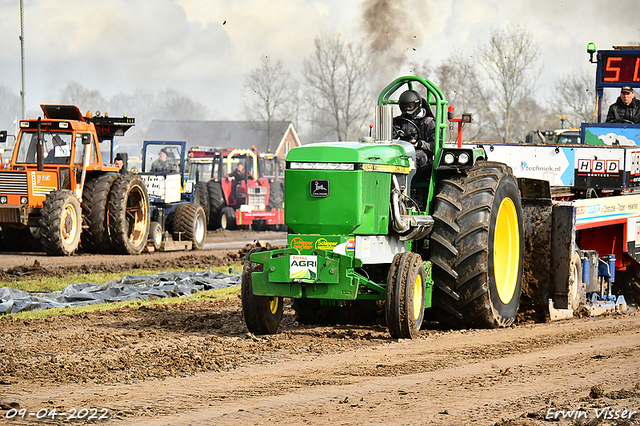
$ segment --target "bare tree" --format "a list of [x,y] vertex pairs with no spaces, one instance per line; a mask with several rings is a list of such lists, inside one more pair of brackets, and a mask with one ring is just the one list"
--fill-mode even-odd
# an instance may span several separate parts
[[160,118],[156,111],[157,111],[159,104],[157,97],[154,93],[148,90],[138,89],[132,94],[121,92],[111,97],[109,104],[109,110],[116,115],[121,115],[126,114],[130,117],[135,118],[137,128],[144,128],[148,127],[153,119]]
[[112,115],[118,115],[125,114],[136,119],[137,126],[146,127],[155,119],[186,120],[206,120],[210,114],[209,109],[201,103],[194,100],[190,97],[172,88],[168,88],[153,92],[145,90],[136,90],[133,94],[119,93],[107,99],[102,96],[98,90],[90,90],[75,82],[69,82],[60,92],[59,103],[77,105],[83,114],[88,110],[103,113],[108,112]]
[[489,43],[482,46],[479,51],[480,64],[492,84],[488,87],[481,87],[482,90],[489,90],[495,94],[495,102],[492,106],[491,113],[491,120],[502,141],[512,141],[514,136],[514,122],[515,109],[530,93],[530,87],[534,86],[539,70],[535,65],[539,55],[539,43],[535,42],[531,34],[525,29],[519,26],[509,26],[505,31],[496,29],[492,31]]
[[[484,80],[479,68],[476,64],[473,57],[466,55],[461,51],[454,51],[449,58],[436,68],[436,82],[444,93],[445,97],[458,111],[473,114],[473,123],[465,125],[465,140],[497,140],[499,136],[493,129],[489,118],[490,106],[493,102],[494,96],[490,91],[480,89]],[[449,132],[450,140],[454,139],[454,132]]]
[[438,75],[445,81],[446,91],[452,101],[461,101],[465,111],[474,113],[474,137],[483,140],[513,141],[521,137],[522,125],[515,123],[516,117],[520,115],[518,108],[522,108],[533,94],[531,90],[534,86],[540,69],[536,66],[539,55],[539,45],[527,30],[519,26],[509,26],[506,30],[492,29],[489,42],[479,46],[477,56],[466,55],[461,52],[456,52],[442,65],[438,69]]
[[71,80],[64,88],[60,90],[60,103],[65,104],[76,105],[84,114],[87,110],[96,111],[106,111],[109,102],[102,96],[98,90],[91,90],[86,88],[79,83]]
[[549,103],[552,110],[559,117],[564,116],[569,126],[578,126],[583,122],[588,122],[593,121],[595,109],[596,95],[594,88],[593,77],[586,72],[581,75],[572,74],[564,76],[557,80],[552,97]]
[[243,104],[248,111],[250,120],[266,122],[267,130],[267,150],[270,150],[270,143],[275,131],[273,122],[286,120],[295,121],[298,108],[298,83],[291,78],[290,72],[285,69],[281,60],[277,60],[274,65],[268,56],[264,56],[260,67],[253,70],[245,76],[244,90],[245,94]]
[[155,118],[173,120],[205,120],[209,115],[209,109],[201,103],[194,100],[188,96],[174,89],[168,88],[160,92],[158,96],[159,100]]
[[328,134],[334,134],[339,141],[357,139],[366,119],[370,117],[372,113],[373,99],[370,93],[367,76],[370,61],[363,46],[344,40],[341,35],[337,33],[333,35],[321,35],[315,39],[315,52],[310,58],[306,58],[303,63],[303,74],[311,94],[309,99],[312,104],[312,113],[315,118],[315,124],[326,130]]
[[559,117],[555,115],[552,111],[539,104],[533,97],[528,97],[521,100],[514,108],[512,127],[514,137],[514,141],[524,141],[526,137],[531,131],[555,129],[559,127]]

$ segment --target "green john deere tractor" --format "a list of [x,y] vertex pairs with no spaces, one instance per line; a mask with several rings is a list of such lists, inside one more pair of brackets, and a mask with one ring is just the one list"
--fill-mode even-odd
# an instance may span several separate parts
[[[522,203],[517,182],[508,166],[487,160],[483,149],[444,146],[447,120],[454,120],[440,89],[426,79],[411,76],[398,78],[381,92],[376,111],[376,137],[360,142],[317,143],[294,148],[286,155],[285,220],[290,230],[287,248],[268,251],[258,248],[247,256],[242,277],[242,308],[247,327],[253,334],[271,334],[277,331],[283,315],[283,298],[291,298],[298,322],[317,323],[364,322],[383,311],[390,334],[396,338],[413,338],[419,333],[427,307],[431,309],[435,318],[446,326],[457,328],[490,328],[512,325],[519,305],[522,281],[524,242]],[[436,119],[435,159],[430,179],[415,174],[415,150],[411,144],[394,138],[391,97],[406,85],[410,89],[421,84],[426,90],[425,100]]]

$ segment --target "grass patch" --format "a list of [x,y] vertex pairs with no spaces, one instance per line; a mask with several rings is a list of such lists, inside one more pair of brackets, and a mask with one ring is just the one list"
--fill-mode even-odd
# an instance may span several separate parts
[[[162,272],[184,272],[191,271],[198,272],[210,270],[227,274],[232,274],[242,272],[243,264],[239,262],[231,265],[207,268],[175,268],[162,271],[139,269],[133,269],[125,272],[109,273],[76,274],[62,277],[43,276],[38,278],[18,281],[0,281],[0,287],[10,287],[29,292],[46,292],[59,291],[72,284],[85,283],[85,282],[100,285],[115,279],[121,279],[128,275],[151,275]],[[187,297],[156,298],[149,300],[96,304],[65,308],[53,308],[41,310],[20,312],[13,314],[0,315],[0,318],[7,317],[11,320],[40,318],[63,315],[71,315],[81,313],[119,309],[124,307],[167,304],[186,303],[193,301],[229,298],[238,296],[240,290],[238,285],[230,288],[202,291]]]
[[128,275],[152,275],[161,272],[180,272],[193,271],[198,272],[210,270],[227,274],[232,270],[231,274],[241,272],[243,268],[243,264],[238,262],[230,266],[225,266],[206,268],[180,268],[168,269],[163,271],[139,269],[133,269],[125,272],[109,273],[89,273],[69,275],[65,277],[60,277],[44,276],[36,278],[17,281],[0,281],[0,287],[9,287],[28,292],[48,292],[59,291],[72,284],[87,283],[100,285],[116,279],[121,279]]
[[130,307],[135,307],[149,305],[157,305],[187,303],[201,300],[214,300],[230,298],[239,296],[240,290],[239,285],[222,289],[218,289],[199,292],[193,295],[186,297],[157,298],[149,300],[144,300],[87,305],[67,308],[54,308],[42,310],[21,312],[4,315],[9,320],[13,320],[43,318],[64,315],[71,315],[91,312],[112,310]]

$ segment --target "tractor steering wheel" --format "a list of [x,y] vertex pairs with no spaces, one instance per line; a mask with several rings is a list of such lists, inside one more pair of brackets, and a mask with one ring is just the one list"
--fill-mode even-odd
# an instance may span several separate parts
[[610,122],[615,123],[633,124],[637,124],[633,122],[633,121],[625,119],[616,119]]

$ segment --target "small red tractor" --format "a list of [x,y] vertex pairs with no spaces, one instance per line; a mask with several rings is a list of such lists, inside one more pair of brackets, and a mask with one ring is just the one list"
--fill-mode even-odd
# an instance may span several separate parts
[[[198,148],[189,150],[189,172],[187,186],[193,185],[195,197],[204,207],[204,199],[208,200],[209,220],[209,229],[236,229],[240,226],[251,226],[255,229],[265,229],[270,226],[277,230],[284,225],[284,182],[281,176],[278,158],[270,154],[261,154],[252,149],[210,148]],[[230,175],[240,163],[244,164],[248,179],[237,181]]]

